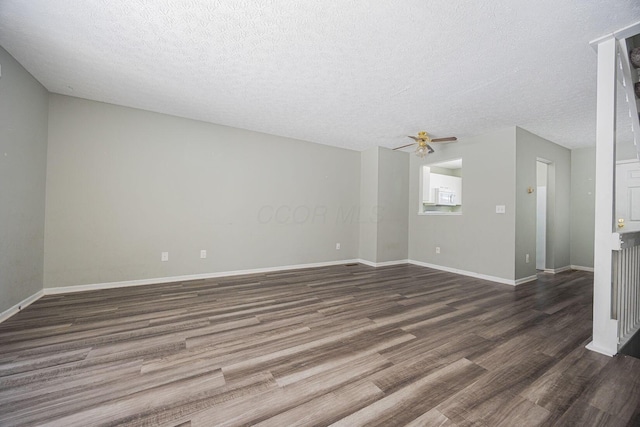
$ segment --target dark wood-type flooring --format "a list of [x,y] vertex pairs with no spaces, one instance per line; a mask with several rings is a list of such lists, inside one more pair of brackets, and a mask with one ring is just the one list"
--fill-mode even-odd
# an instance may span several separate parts
[[610,358],[585,350],[592,329],[592,274],[583,272],[543,275],[535,282],[515,288],[411,265],[377,268],[353,265],[47,296],[0,325],[0,425],[53,425],[57,426],[140,425],[194,426],[235,425],[288,426],[296,425],[379,426],[620,426],[640,424],[640,360],[625,355]]

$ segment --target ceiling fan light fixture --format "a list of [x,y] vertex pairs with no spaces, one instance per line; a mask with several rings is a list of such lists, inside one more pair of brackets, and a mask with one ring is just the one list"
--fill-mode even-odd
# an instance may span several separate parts
[[411,144],[402,145],[402,146],[394,148],[393,150],[399,150],[413,145],[417,142],[418,146],[414,152],[418,157],[423,158],[429,154],[434,153],[434,149],[429,145],[430,142],[439,143],[445,143],[458,141],[456,137],[452,137],[440,138],[433,139],[424,131],[420,131],[417,136],[408,135],[408,137],[414,140],[415,142]]
[[425,145],[419,144],[416,150],[415,151],[416,156],[420,157],[418,158],[422,158],[426,157],[429,152],[427,147],[425,143]]

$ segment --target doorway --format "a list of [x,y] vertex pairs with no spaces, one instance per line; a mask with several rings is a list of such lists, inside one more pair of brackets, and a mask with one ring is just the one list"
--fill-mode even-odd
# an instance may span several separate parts
[[547,217],[548,205],[547,201],[548,191],[548,185],[549,179],[548,174],[549,164],[541,159],[536,162],[536,175],[537,179],[536,198],[536,270],[546,270],[547,222]]

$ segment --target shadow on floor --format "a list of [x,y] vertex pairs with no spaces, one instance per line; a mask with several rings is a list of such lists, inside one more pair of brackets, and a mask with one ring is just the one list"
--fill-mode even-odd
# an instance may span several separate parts
[[640,333],[636,333],[632,338],[620,351],[620,353],[640,359]]

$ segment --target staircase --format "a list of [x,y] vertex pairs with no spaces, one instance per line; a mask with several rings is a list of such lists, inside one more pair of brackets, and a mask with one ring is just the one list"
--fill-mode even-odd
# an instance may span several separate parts
[[616,354],[640,329],[640,233],[620,233],[622,224],[614,216],[616,205],[615,196],[616,148],[629,148],[630,160],[640,159],[640,103],[633,87],[639,80],[638,71],[630,61],[629,53],[640,44],[640,21],[628,27],[594,40],[591,44],[597,52],[597,106],[596,141],[596,185],[594,273],[593,339],[586,348],[611,356]]
[[[619,237],[621,243],[619,248],[614,248],[613,255],[614,264],[612,282],[614,301],[613,313],[612,318],[617,320],[618,325],[618,350],[628,343],[640,329],[640,232],[623,233],[621,227]],[[636,157],[640,159],[640,85],[639,81],[640,61],[640,34],[635,34],[627,37],[618,39],[618,65],[617,80],[624,92],[625,102],[618,102],[618,108],[629,111],[617,111],[622,115],[628,113],[631,130],[629,137],[629,142],[633,141],[635,147]],[[630,197],[631,193],[626,193],[622,197]],[[636,57],[631,58],[632,51]],[[631,199],[626,202],[631,204]]]
[[635,65],[631,63],[630,54],[636,48],[640,49],[640,33],[629,37],[618,40],[619,46],[618,52],[619,60],[619,72],[617,73],[618,79],[624,89],[626,97],[626,104],[631,124],[631,129],[633,138],[633,142],[640,159],[640,98],[636,92],[636,86],[638,86],[638,91],[640,94],[640,63]]

